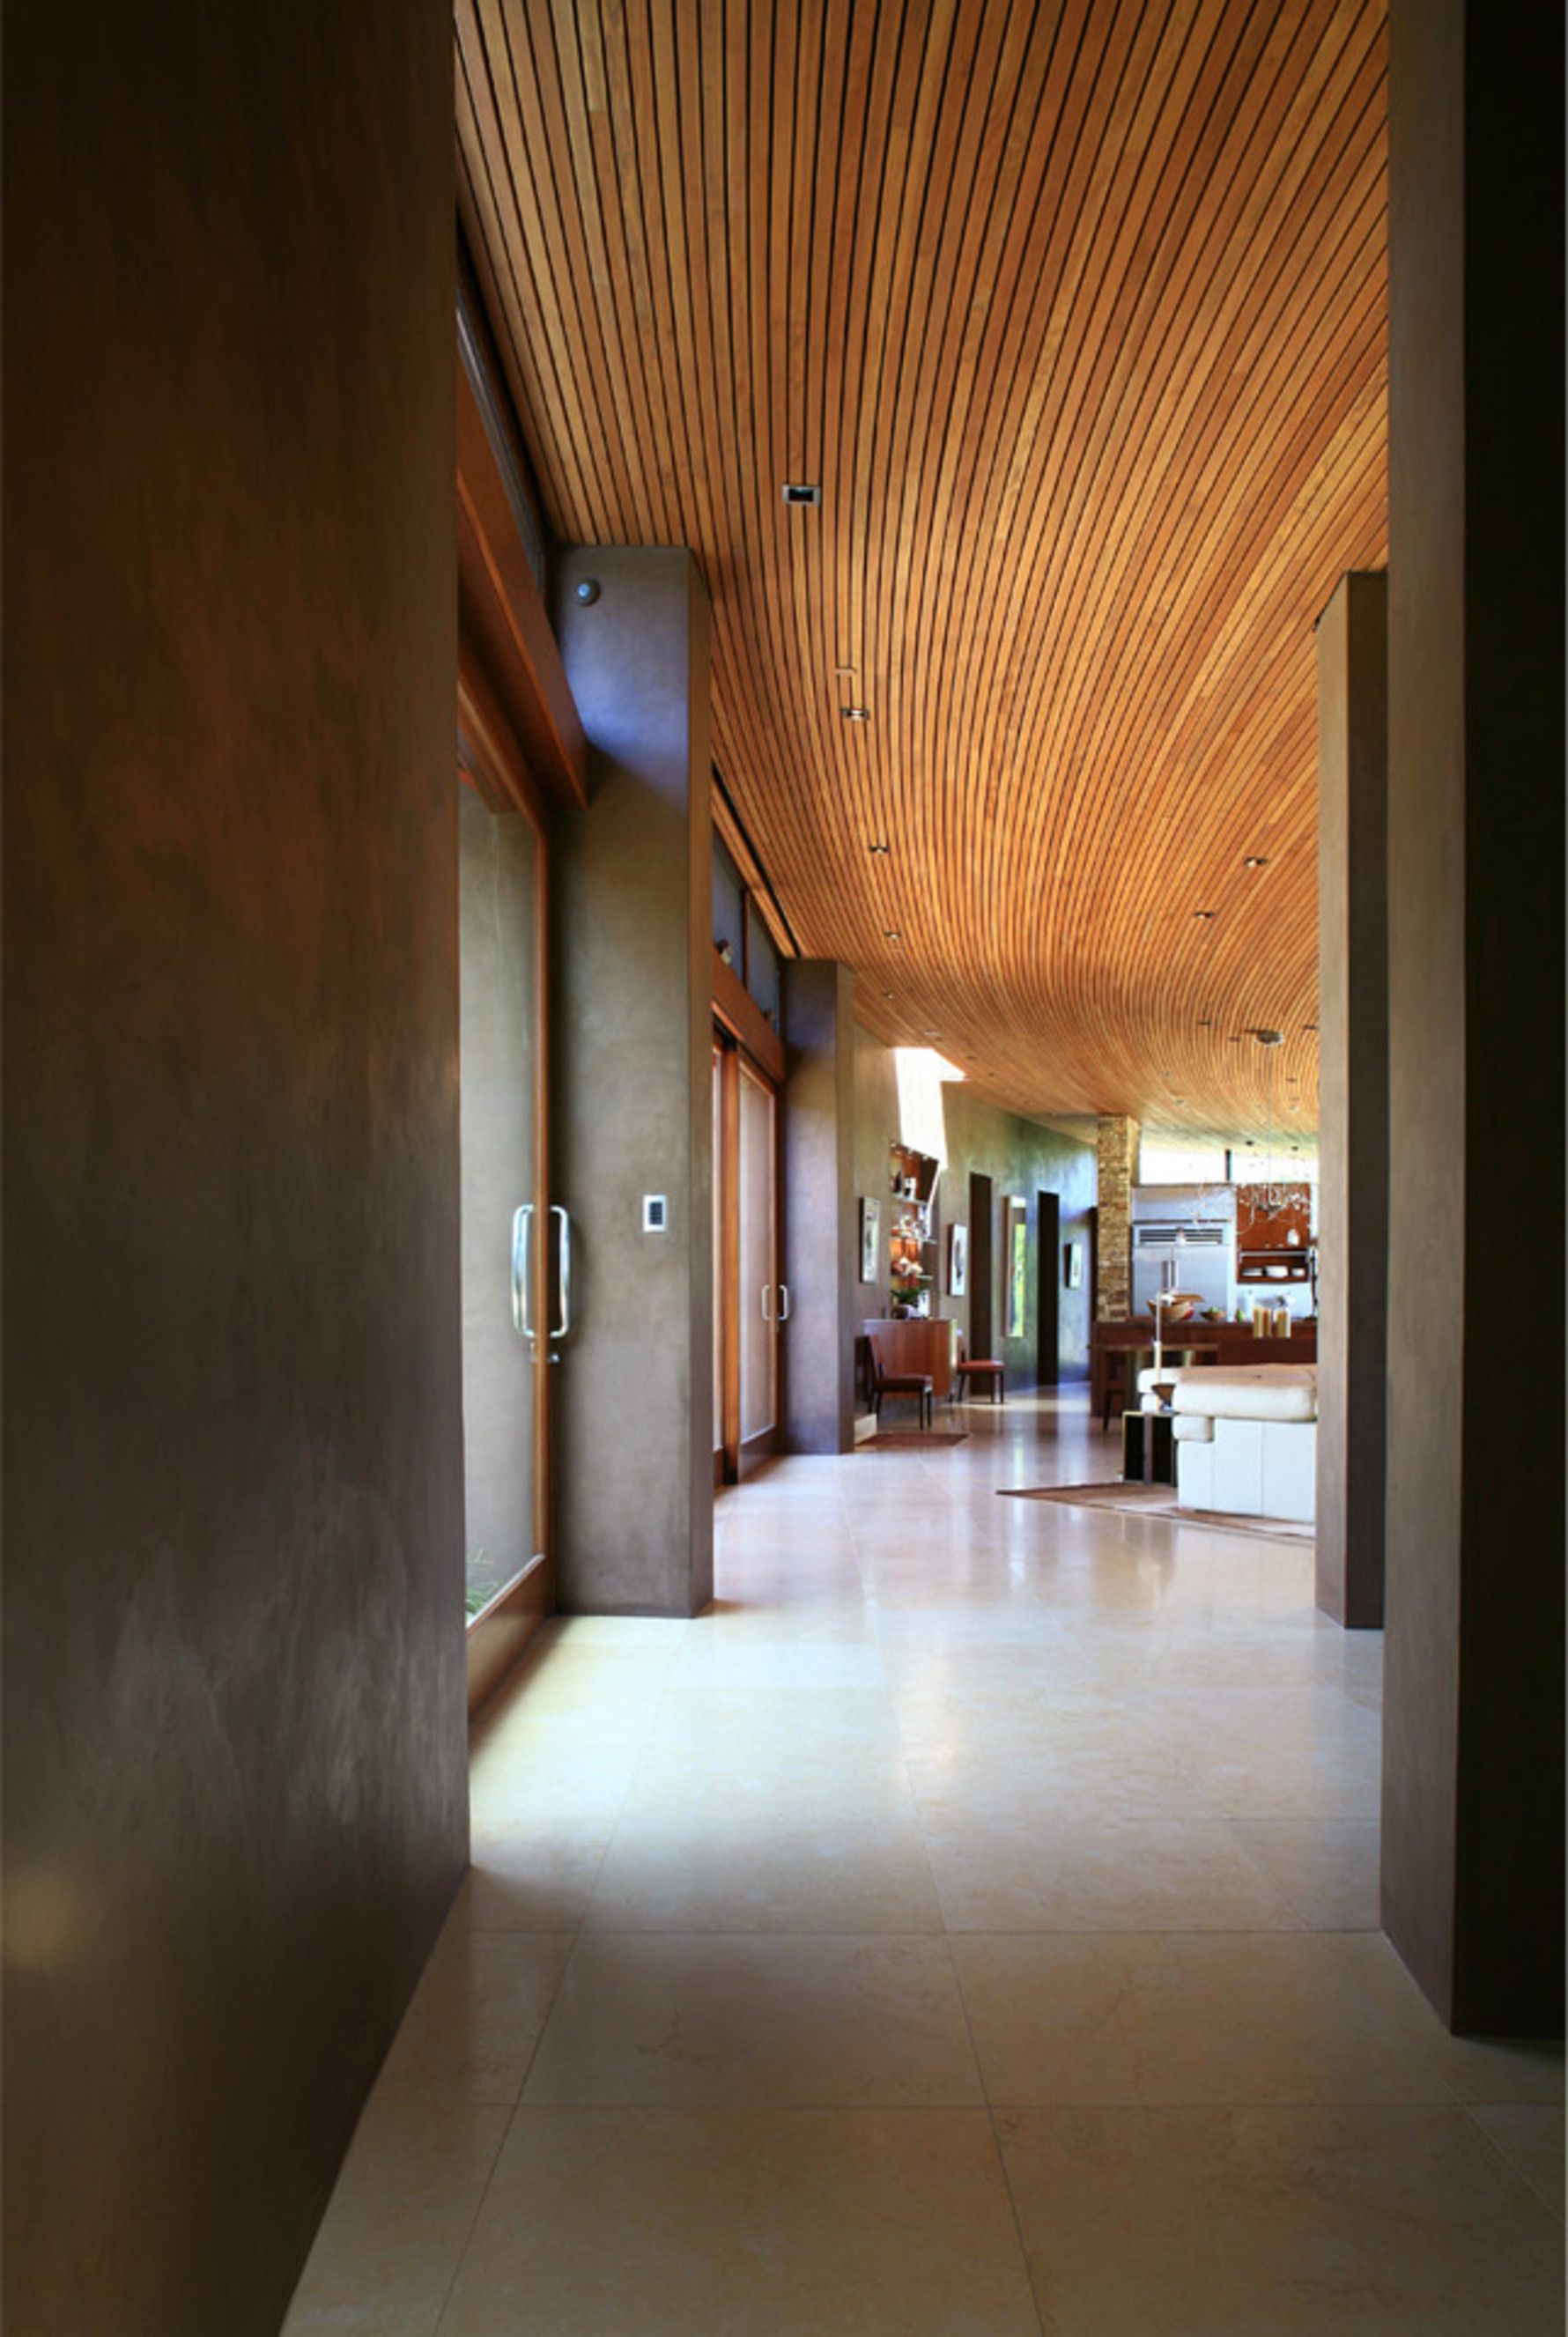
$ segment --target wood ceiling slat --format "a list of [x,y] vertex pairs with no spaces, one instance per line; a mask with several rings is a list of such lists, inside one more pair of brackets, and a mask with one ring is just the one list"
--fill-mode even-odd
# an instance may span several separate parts
[[[457,0],[459,200],[553,523],[570,538],[690,543],[714,597],[714,743],[730,789],[802,946],[856,966],[863,1017],[889,1039],[940,1027],[942,1049],[1000,1099],[1041,1113],[1134,1109],[1161,1125],[1235,1130],[1268,1102],[1250,1026],[1278,1022],[1304,1125],[1316,1107],[1315,666],[1311,625],[1342,569],[1387,556],[1383,0]],[[821,484],[819,512],[782,506],[789,476]],[[869,726],[841,720],[852,699],[871,706]]]

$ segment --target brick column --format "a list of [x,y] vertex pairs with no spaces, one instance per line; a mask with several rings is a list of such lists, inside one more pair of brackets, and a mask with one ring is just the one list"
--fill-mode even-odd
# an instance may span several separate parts
[[1141,1130],[1138,1121],[1126,1116],[1100,1116],[1097,1133],[1098,1188],[1098,1319],[1104,1321],[1125,1319],[1132,1311],[1131,1193],[1138,1173]]

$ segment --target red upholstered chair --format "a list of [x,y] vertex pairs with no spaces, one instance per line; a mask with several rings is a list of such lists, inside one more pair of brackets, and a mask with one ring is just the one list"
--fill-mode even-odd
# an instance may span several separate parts
[[885,1346],[877,1329],[867,1328],[867,1335],[870,1349],[872,1364],[872,1410],[879,1422],[882,1396],[887,1393],[916,1394],[919,1403],[921,1426],[926,1429],[932,1424],[934,1403],[933,1380],[931,1374],[913,1372],[901,1372],[889,1368]]
[[965,1336],[961,1331],[958,1335],[955,1374],[956,1384],[960,1393],[966,1393],[970,1381],[976,1381],[989,1388],[993,1404],[1004,1402],[1004,1364],[1001,1360],[968,1359]]

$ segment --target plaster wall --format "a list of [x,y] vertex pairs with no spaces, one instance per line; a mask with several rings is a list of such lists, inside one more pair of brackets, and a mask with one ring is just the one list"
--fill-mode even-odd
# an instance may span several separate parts
[[11,10],[5,33],[5,2327],[33,2337],[274,2337],[354,2120],[466,1861],[466,1771],[459,1337],[451,45],[440,15],[395,0],[366,12],[282,0],[256,10],[165,0],[155,9]]
[[1316,1190],[1318,1270],[1316,1595],[1319,1608],[1350,1628],[1378,1628],[1383,1623],[1388,1196],[1387,575],[1357,572],[1343,578],[1318,621],[1319,1178]]
[[1563,1347],[1555,1335],[1533,1345],[1527,1403],[1519,1394],[1521,1298],[1563,1288],[1563,1211],[1542,1198],[1539,1162],[1563,1159],[1563,18],[1546,5],[1481,11],[1455,0],[1396,0],[1390,12],[1390,308],[1389,862],[1390,1193],[1383,1901],[1385,1928],[1442,2015],[1460,2029],[1561,2035],[1563,1968]]
[[[556,1554],[560,1604],[568,1611],[691,1614],[712,1594],[712,1395],[711,852],[708,599],[694,562],[685,551],[593,547],[564,555],[554,582],[559,642],[591,749],[592,805],[558,817],[554,836],[554,1193],[573,1216],[573,1333],[562,1348],[556,1393]],[[667,1198],[668,1230],[642,1231],[642,1198]],[[598,588],[586,605],[574,593],[583,581]]]

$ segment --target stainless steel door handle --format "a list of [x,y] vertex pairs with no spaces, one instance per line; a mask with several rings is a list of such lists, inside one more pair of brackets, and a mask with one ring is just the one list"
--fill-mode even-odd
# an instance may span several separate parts
[[552,1205],[550,1215],[559,1221],[558,1277],[560,1305],[560,1322],[552,1325],[549,1335],[553,1339],[564,1339],[571,1331],[571,1220],[568,1211],[562,1205]]
[[760,1304],[762,1318],[766,1323],[772,1323],[775,1319],[769,1307],[769,1291],[773,1286],[766,1284],[761,1286],[760,1296]]
[[531,1259],[531,1234],[534,1204],[524,1204],[514,1210],[512,1226],[511,1263],[512,1313],[514,1333],[532,1341],[534,1333],[529,1313],[529,1281]]
[[780,1323],[789,1321],[792,1309],[792,1304],[788,1286],[779,1285],[779,1305],[776,1319]]

